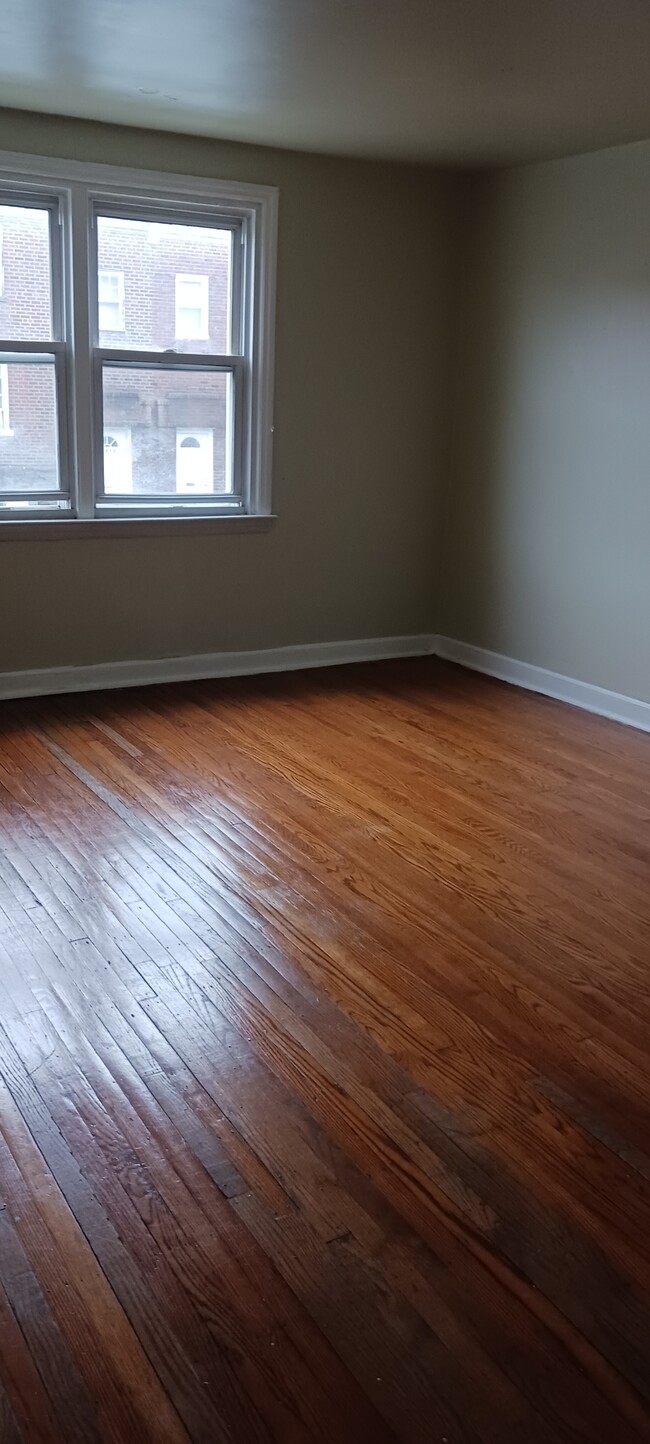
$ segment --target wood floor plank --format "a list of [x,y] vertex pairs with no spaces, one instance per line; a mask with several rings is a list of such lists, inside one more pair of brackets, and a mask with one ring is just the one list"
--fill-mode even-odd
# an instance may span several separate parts
[[650,1440],[650,888],[650,741],[630,731],[431,660],[4,704],[0,712],[0,1439],[10,1444],[125,1443],[214,1444],[389,1444],[390,1440],[429,1444],[635,1444]]
[[171,1417],[167,1401],[97,1261],[46,1168],[6,1088],[0,1091],[4,1148],[0,1148],[0,1170],[15,1228],[34,1268],[38,1271],[59,1324],[84,1374],[101,1424],[99,1435],[118,1440],[130,1435],[146,1440],[158,1439],[162,1431],[168,1439],[183,1439],[183,1432]]
[[0,1385],[0,1444],[23,1444],[23,1437],[19,1431],[16,1419],[9,1398],[1,1384]]

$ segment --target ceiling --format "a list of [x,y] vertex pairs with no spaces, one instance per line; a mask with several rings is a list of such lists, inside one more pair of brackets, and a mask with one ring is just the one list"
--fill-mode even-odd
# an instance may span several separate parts
[[179,0],[0,0],[0,103],[7,106],[334,153],[473,165],[492,164],[568,153],[650,136],[650,0]]

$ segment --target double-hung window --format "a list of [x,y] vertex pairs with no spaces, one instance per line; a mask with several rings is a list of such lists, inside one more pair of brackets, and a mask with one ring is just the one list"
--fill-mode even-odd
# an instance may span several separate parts
[[33,520],[88,521],[265,516],[270,514],[276,192],[269,188],[0,156],[0,226],[3,239],[4,288],[0,294],[0,523]]

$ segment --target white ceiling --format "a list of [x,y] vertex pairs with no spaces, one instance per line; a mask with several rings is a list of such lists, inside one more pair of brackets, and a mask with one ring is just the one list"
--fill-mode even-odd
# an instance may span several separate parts
[[650,0],[0,0],[0,104],[319,151],[417,160],[485,164],[568,153],[650,136]]

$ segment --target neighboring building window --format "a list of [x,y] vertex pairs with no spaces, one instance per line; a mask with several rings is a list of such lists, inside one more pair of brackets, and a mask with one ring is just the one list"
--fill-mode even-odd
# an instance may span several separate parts
[[[6,438],[0,450],[0,516],[10,510],[12,518],[90,519],[269,514],[272,423],[272,341],[275,264],[276,193],[270,188],[54,162],[30,161],[0,155],[0,226],[11,269],[0,311],[0,427]],[[8,415],[9,387],[11,391],[11,433]]]
[[3,251],[3,228],[1,223],[0,225],[0,298],[2,298],[4,294],[4,281],[5,279],[4,274]]
[[10,428],[9,412],[8,368],[7,364],[0,364],[0,434],[9,432]]
[[176,436],[176,492],[186,494],[208,494],[214,492],[214,462],[213,430],[209,429],[194,429],[191,433],[179,429]]
[[120,271],[112,271],[100,270],[98,274],[98,305],[99,331],[118,332],[124,331],[125,327],[124,296],[124,273]]
[[119,495],[133,492],[132,461],[132,440],[131,427],[114,428],[104,430],[104,489],[107,494]]
[[175,334],[177,339],[190,340],[209,340],[209,276],[195,275],[177,275],[175,279]]

